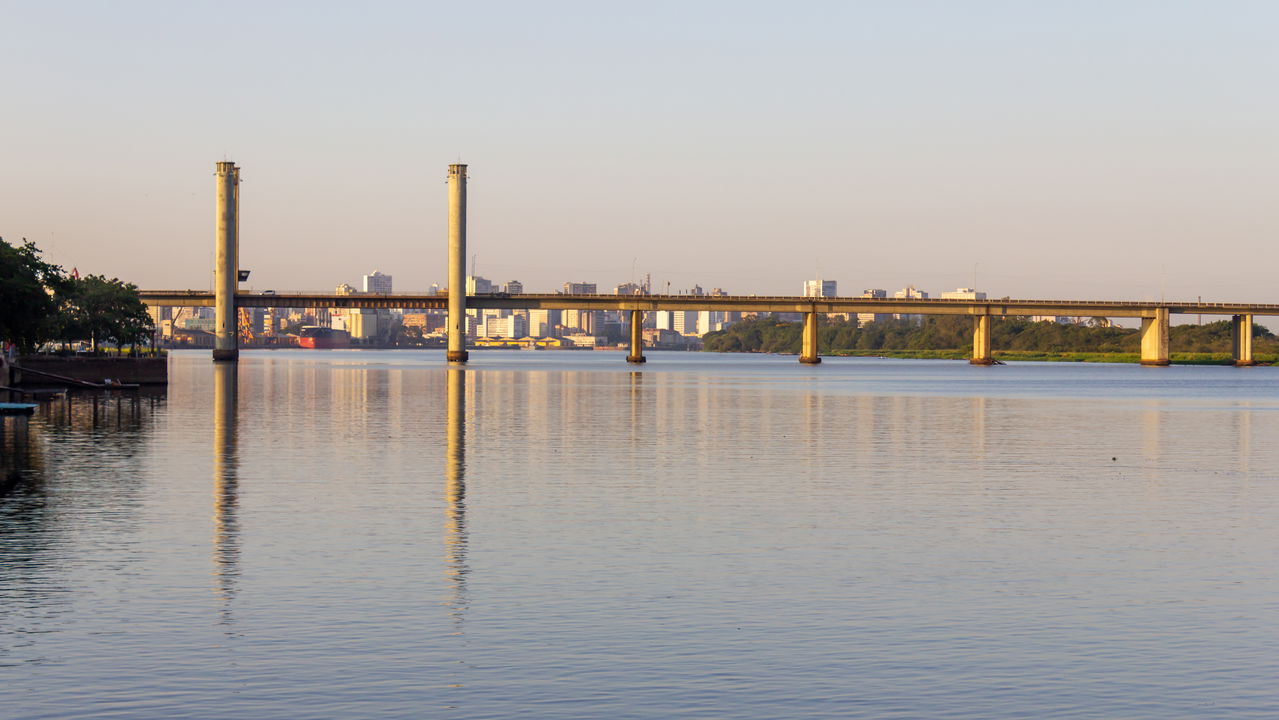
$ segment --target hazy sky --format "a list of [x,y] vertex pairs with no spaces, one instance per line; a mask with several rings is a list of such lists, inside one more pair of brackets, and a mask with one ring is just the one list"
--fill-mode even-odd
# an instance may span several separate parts
[[52,261],[158,288],[210,288],[215,162],[228,158],[243,166],[241,259],[255,289],[328,289],[376,269],[394,275],[396,290],[422,289],[446,278],[446,167],[460,158],[470,164],[470,247],[482,276],[548,292],[567,280],[597,282],[603,290],[650,272],[658,288],[721,287],[733,293],[796,294],[814,274],[838,281],[841,294],[913,284],[932,293],[972,283],[998,297],[1279,301],[1279,92],[1279,2],[1003,1],[524,3],[34,2],[0,2],[0,236],[36,240]]

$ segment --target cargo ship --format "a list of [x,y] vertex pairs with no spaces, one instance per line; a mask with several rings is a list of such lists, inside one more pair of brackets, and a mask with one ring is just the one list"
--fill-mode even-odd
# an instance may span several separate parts
[[350,347],[350,335],[347,331],[315,326],[305,326],[300,329],[298,344],[300,348],[315,349],[341,349]]

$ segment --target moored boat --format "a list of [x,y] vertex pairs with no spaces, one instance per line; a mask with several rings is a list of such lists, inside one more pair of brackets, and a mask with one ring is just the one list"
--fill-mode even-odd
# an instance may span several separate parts
[[341,349],[350,347],[350,335],[347,331],[317,326],[303,326],[300,331],[298,344],[300,348],[315,349]]

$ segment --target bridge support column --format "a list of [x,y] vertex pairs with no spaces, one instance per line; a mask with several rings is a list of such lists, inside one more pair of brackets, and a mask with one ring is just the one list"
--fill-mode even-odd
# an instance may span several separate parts
[[466,348],[466,287],[465,266],[466,244],[466,189],[467,173],[465,164],[454,164],[449,166],[449,214],[448,237],[449,244],[448,261],[448,289],[447,362],[465,363],[469,357]]
[[643,318],[644,312],[641,310],[632,310],[630,313],[630,352],[627,358],[627,362],[635,364],[645,363],[646,359],[643,354]]
[[213,361],[238,361],[237,318],[235,300],[238,284],[238,169],[233,162],[219,162],[216,167],[215,254],[214,282],[215,302],[215,336],[213,353]]
[[802,336],[802,349],[799,361],[805,364],[818,364],[822,361],[818,355],[817,328],[817,311],[810,311],[805,314]]
[[1250,366],[1255,364],[1253,357],[1253,316],[1249,314],[1241,314],[1232,316],[1233,357],[1235,366]]
[[973,349],[969,364],[978,365],[993,365],[994,361],[991,346],[990,315],[975,315],[973,319]]
[[1141,364],[1148,366],[1166,366],[1170,364],[1169,351],[1169,310],[1165,307],[1159,307],[1154,309],[1154,315],[1150,317],[1142,317],[1141,322]]

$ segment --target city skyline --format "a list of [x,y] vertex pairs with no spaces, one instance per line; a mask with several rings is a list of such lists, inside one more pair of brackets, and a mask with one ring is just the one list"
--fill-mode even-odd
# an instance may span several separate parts
[[746,294],[795,294],[797,282],[820,275],[850,289],[979,287],[999,297],[1271,301],[1277,219],[1268,196],[1279,176],[1274,133],[1279,103],[1263,90],[1279,64],[1269,33],[1279,10],[1265,3],[1232,3],[1230,13],[1195,3],[1074,4],[1052,7],[976,2],[775,8],[747,5],[658,6],[641,16],[580,4],[549,12],[511,5],[508,13],[387,5],[368,15],[336,6],[309,13],[234,4],[164,8],[12,5],[0,34],[13,59],[2,86],[9,108],[0,187],[0,236],[37,242],[49,260],[157,288],[208,288],[212,269],[212,164],[228,158],[243,166],[242,266],[254,271],[245,289],[316,290],[352,266],[389,268],[405,290],[445,283],[445,166],[459,159],[470,164],[470,247],[482,275],[548,290],[573,277],[609,286],[652,276],[655,289],[703,284]]

